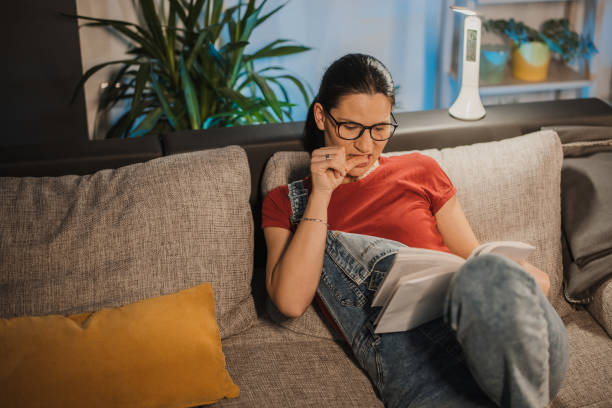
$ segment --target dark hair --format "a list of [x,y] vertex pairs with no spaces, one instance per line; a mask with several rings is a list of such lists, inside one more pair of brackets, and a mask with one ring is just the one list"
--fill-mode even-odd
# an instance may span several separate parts
[[392,107],[395,103],[394,84],[391,75],[386,67],[377,59],[371,56],[362,54],[347,54],[331,64],[323,75],[318,93],[309,108],[304,130],[304,148],[310,152],[324,145],[324,132],[318,129],[315,121],[313,107],[316,102],[320,103],[323,107],[329,110],[335,107],[341,97],[350,94],[362,93],[373,94],[381,93],[390,98]]

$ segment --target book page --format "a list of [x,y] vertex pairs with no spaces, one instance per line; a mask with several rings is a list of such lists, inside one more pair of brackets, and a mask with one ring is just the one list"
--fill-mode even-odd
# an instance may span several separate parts
[[377,290],[372,302],[372,307],[382,306],[387,302],[395,290],[400,278],[414,274],[421,271],[428,270],[433,273],[436,272],[432,267],[440,267],[444,268],[451,264],[455,271],[466,261],[464,259],[456,255],[444,252],[418,248],[404,247],[396,254],[394,263]]
[[491,253],[505,256],[517,262],[523,261],[535,250],[534,246],[522,242],[514,241],[496,241],[487,243],[481,245],[474,250],[468,259],[472,258],[479,255]]
[[450,265],[445,267],[438,267],[436,272],[428,270],[418,276],[406,276],[400,279],[396,288],[390,300],[377,316],[375,333],[384,333],[409,330],[422,324],[441,316],[443,312],[444,300],[451,279],[456,269]]

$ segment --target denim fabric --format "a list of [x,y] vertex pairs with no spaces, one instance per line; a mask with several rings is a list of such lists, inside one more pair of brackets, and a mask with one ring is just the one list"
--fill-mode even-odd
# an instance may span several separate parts
[[[349,343],[356,359],[372,381],[386,407],[467,407],[484,406],[545,407],[558,391],[568,365],[568,344],[564,325],[531,276],[513,261],[494,255],[485,255],[466,262],[454,276],[446,296],[444,316],[406,332],[375,334],[373,323],[381,308],[370,306],[373,295],[393,263],[396,253],[404,244],[381,238],[335,231],[328,231],[323,268],[317,294]],[[298,221],[305,210],[303,185],[298,181],[289,189],[290,193],[293,213]]]

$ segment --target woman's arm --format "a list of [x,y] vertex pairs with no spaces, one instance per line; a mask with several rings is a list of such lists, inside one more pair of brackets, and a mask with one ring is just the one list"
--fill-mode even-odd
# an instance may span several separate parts
[[[313,299],[321,274],[326,238],[327,227],[324,223],[315,221],[301,221],[298,226],[294,235],[287,229],[275,227],[270,227],[263,229],[267,247],[266,283],[267,292],[281,313],[289,317],[298,317],[302,315]],[[329,200],[324,197],[319,198],[311,195],[303,217],[325,220],[327,219],[327,207]]]
[[[446,202],[435,215],[437,226],[445,244],[451,252],[466,259],[479,244],[479,243],[468,221],[456,196],[454,196]],[[520,262],[521,266],[534,277],[538,285],[546,296],[548,296],[550,285],[549,275],[532,265],[526,262]]]
[[[364,157],[357,157],[347,160],[344,147],[325,147],[312,152],[311,165],[312,189],[302,220],[298,225],[294,234],[282,228],[268,227],[264,229],[267,248],[266,281],[267,292],[281,313],[289,317],[298,317],[303,314],[315,295],[321,274],[327,233],[327,210],[333,190],[341,184],[345,176],[352,168],[368,159]],[[316,219],[321,221],[304,220],[304,218]]]
[[444,243],[451,252],[466,259],[476,247],[480,245],[468,221],[455,194],[441,207],[435,215],[438,230],[442,237]]

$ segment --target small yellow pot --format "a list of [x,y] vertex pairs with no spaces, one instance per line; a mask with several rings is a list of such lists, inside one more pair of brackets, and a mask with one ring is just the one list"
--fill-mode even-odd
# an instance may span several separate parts
[[514,49],[513,54],[513,74],[516,78],[527,81],[542,81],[546,79],[550,60],[550,52],[549,47],[544,43],[538,42],[523,43],[520,47]]

